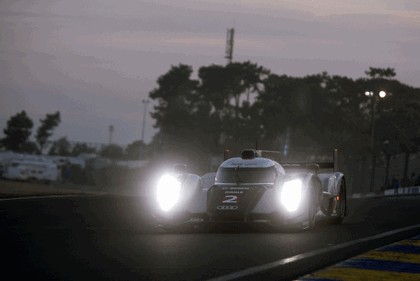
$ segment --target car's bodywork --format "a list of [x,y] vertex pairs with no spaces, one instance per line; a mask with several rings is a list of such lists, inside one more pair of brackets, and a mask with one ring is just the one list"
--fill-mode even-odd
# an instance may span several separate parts
[[243,223],[256,224],[263,223],[277,228],[290,227],[301,229],[312,229],[315,225],[317,216],[322,215],[334,223],[341,223],[347,211],[346,190],[344,175],[336,170],[337,166],[337,151],[332,163],[305,163],[281,164],[272,157],[270,152],[249,149],[242,152],[241,157],[236,157],[225,160],[219,167],[216,173],[209,173],[202,177],[179,170],[170,175],[164,175],[160,180],[157,186],[156,196],[158,205],[156,214],[159,224],[163,227],[177,226],[182,224],[217,223]]

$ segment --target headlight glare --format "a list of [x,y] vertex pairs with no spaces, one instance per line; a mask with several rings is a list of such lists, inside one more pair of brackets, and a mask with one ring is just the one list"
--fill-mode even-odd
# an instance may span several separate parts
[[287,211],[292,212],[296,211],[298,208],[301,201],[302,193],[302,181],[299,179],[293,179],[295,180],[291,180],[284,183],[280,193],[280,200],[281,204],[285,207]]
[[157,186],[157,200],[160,207],[164,212],[168,211],[176,204],[179,199],[179,196],[181,188],[181,184],[179,180],[175,177],[171,175],[164,175],[159,179]]

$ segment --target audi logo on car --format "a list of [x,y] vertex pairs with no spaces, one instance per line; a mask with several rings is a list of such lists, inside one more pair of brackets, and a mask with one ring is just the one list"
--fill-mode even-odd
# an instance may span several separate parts
[[237,210],[238,208],[238,206],[220,206],[222,205],[216,207],[218,208],[216,209],[221,210]]

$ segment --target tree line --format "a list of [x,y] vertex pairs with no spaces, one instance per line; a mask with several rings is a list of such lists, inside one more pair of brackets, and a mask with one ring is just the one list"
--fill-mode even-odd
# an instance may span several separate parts
[[[235,150],[257,146],[263,149],[281,150],[285,160],[308,160],[315,155],[329,155],[333,148],[339,148],[347,163],[362,165],[368,156],[391,155],[397,153],[405,153],[408,159],[410,154],[416,152],[420,141],[420,90],[396,80],[396,71],[392,68],[378,68],[370,67],[365,73],[365,77],[354,79],[343,76],[331,75],[325,72],[299,77],[275,74],[266,68],[248,61],[231,63],[226,65],[212,65],[199,68],[195,79],[192,66],[182,64],[173,66],[157,79],[157,86],[148,94],[155,104],[152,117],[159,132],[155,135],[153,144],[159,146],[159,152],[176,157],[187,157],[196,167],[211,155],[221,155],[224,149]],[[382,99],[378,95],[381,90],[387,95]],[[404,170],[407,175],[408,162]]]
[[35,141],[30,140],[34,123],[24,110],[10,117],[4,130],[3,131],[5,137],[0,140],[0,147],[16,152],[34,153],[41,154],[47,144],[47,142],[53,133],[53,130],[58,126],[61,121],[60,112],[58,111],[51,114],[46,114],[45,118],[40,120],[40,125],[36,131]]
[[3,130],[4,136],[0,141],[0,148],[19,153],[40,154],[44,154],[64,156],[77,156],[83,153],[95,153],[107,158],[114,159],[136,160],[147,155],[146,146],[142,141],[135,141],[124,148],[122,146],[115,144],[104,145],[98,149],[85,143],[79,143],[73,144],[64,136],[52,141],[50,139],[54,131],[59,125],[61,121],[61,116],[59,111],[50,114],[46,114],[45,118],[39,120],[40,124],[36,131],[34,138],[31,138],[34,127],[34,121],[29,117],[25,111],[21,111],[10,117],[7,122],[6,126]]
[[[368,68],[365,77],[354,79],[325,72],[301,77],[279,75],[260,65],[248,61],[230,63],[226,65],[212,65],[200,67],[195,74],[191,66],[183,64],[173,66],[157,79],[157,85],[148,95],[154,102],[154,109],[151,115],[158,131],[149,145],[137,140],[125,148],[115,144],[110,144],[97,151],[85,144],[71,145],[65,136],[50,144],[48,153],[55,155],[75,155],[94,152],[108,158],[127,159],[153,158],[186,162],[199,172],[208,171],[210,156],[222,156],[225,148],[237,153],[244,148],[256,147],[282,151],[284,161],[312,161],[317,156],[330,155],[333,148],[339,148],[344,156],[341,161],[350,174],[357,175],[378,162],[386,164],[388,174],[390,157],[398,153],[405,153],[404,177],[407,177],[410,154],[417,152],[420,142],[420,89],[402,83],[396,79],[396,71],[391,68]],[[60,112],[48,114],[41,120],[34,137],[35,141],[31,141],[33,122],[23,110],[8,120],[0,147],[17,152],[44,153],[53,131],[61,121]],[[380,91],[387,93],[384,98],[377,97]],[[368,160],[371,155],[373,160],[371,165]]]

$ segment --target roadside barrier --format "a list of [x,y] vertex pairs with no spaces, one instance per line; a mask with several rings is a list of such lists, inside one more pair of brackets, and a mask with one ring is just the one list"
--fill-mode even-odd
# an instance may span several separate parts
[[420,194],[420,186],[416,186],[412,187],[401,187],[397,189],[388,189],[384,191],[384,195],[407,195],[416,194]]
[[358,198],[375,197],[386,196],[407,195],[420,195],[420,186],[415,186],[411,187],[401,187],[397,189],[388,189],[384,191],[378,192],[372,193],[374,192],[368,193],[355,193],[350,196],[352,198]]

